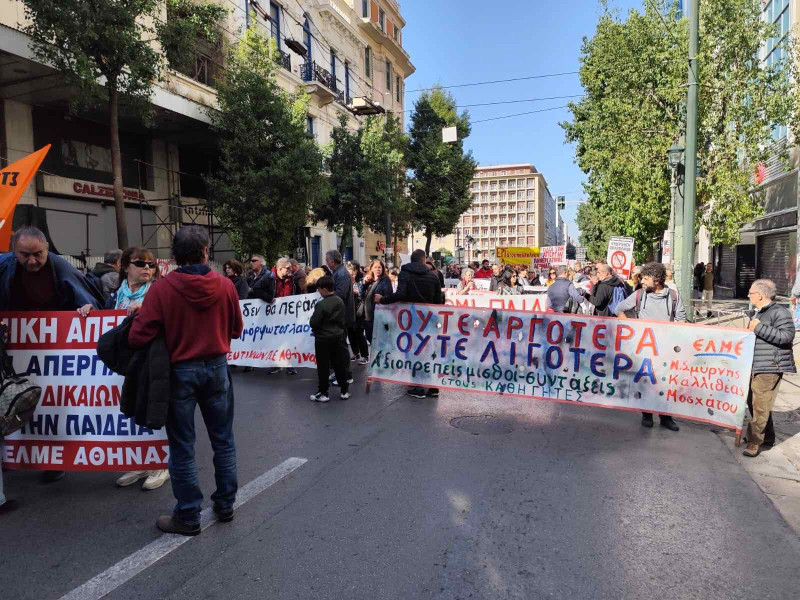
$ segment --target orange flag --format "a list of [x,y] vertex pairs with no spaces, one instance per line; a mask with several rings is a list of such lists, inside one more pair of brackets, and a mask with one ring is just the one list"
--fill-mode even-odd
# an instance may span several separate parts
[[9,250],[14,210],[20,198],[38,169],[50,148],[50,144],[8,166],[0,171],[0,251],[5,252]]

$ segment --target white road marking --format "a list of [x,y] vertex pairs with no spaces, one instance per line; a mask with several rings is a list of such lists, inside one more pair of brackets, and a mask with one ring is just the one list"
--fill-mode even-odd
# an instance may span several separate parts
[[[138,551],[120,561],[92,579],[63,596],[60,600],[99,600],[193,538],[174,534],[163,534],[162,536]],[[305,458],[292,457],[257,478],[238,490],[235,508],[239,507],[277,482],[307,462]],[[212,507],[207,507],[201,514],[201,530],[205,530],[216,522]]]

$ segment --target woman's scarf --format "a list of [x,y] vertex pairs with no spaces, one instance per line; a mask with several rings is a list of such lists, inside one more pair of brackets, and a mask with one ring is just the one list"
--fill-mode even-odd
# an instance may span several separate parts
[[144,297],[152,283],[152,282],[145,283],[134,292],[130,288],[127,279],[125,279],[117,292],[116,309],[122,309],[127,308],[130,304],[143,301]]

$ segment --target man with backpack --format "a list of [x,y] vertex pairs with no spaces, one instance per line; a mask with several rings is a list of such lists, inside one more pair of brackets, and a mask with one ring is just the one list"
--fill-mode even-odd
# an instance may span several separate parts
[[566,265],[561,265],[556,268],[556,281],[552,283],[548,289],[547,294],[548,302],[553,312],[566,313],[575,313],[579,312],[579,307],[584,301],[584,297],[578,292],[573,283],[567,278],[568,268]]
[[[616,308],[616,314],[620,319],[633,318],[655,321],[686,322],[686,312],[679,295],[673,290],[665,286],[666,278],[666,269],[662,263],[652,262],[644,265],[641,271],[641,288],[619,303]],[[677,432],[679,428],[671,416],[659,415],[661,426]],[[653,413],[643,412],[642,425],[646,427],[653,427]]]
[[591,294],[587,296],[588,301],[595,307],[595,314],[599,316],[615,316],[618,305],[630,295],[632,291],[629,285],[623,280],[614,274],[611,268],[608,264],[603,263],[597,266],[596,274],[591,277],[593,286]]

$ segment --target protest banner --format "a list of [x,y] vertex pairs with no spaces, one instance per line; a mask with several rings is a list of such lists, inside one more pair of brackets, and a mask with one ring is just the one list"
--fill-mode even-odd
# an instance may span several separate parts
[[155,470],[167,468],[169,452],[165,429],[154,430],[136,425],[133,419],[122,414],[119,407],[123,377],[108,370],[96,354],[96,346],[101,334],[113,328],[126,317],[125,311],[94,311],[86,319],[73,312],[0,312],[0,322],[7,326],[9,333],[8,351],[17,373],[26,373],[42,388],[42,396],[31,421],[19,431],[5,438],[3,457],[4,468],[20,469],[80,471],[114,471]]
[[654,412],[722,426],[741,432],[749,384],[755,338],[748,330],[697,325],[617,319],[568,314],[494,310],[446,306],[397,304],[377,307],[375,314],[375,336],[371,352],[368,380],[511,396],[616,409]]
[[232,340],[228,361],[231,365],[259,367],[316,367],[315,345],[309,322],[315,306],[322,297],[317,293],[277,298],[270,305],[260,300],[240,300],[240,306],[244,322],[243,334],[237,339]]
[[496,257],[499,264],[506,265],[521,265],[530,266],[534,260],[540,255],[540,248],[528,247],[498,247],[496,249]]
[[496,293],[478,291],[467,294],[459,294],[454,290],[446,289],[445,294],[445,305],[450,306],[507,310],[532,311],[543,312],[549,308],[546,293],[539,293],[519,295],[500,295]]
[[561,246],[549,246],[540,248],[540,254],[534,262],[533,267],[537,269],[545,269],[554,266],[562,265],[566,264],[566,245]]
[[611,237],[609,241],[607,257],[607,262],[614,270],[619,275],[626,279],[630,278],[630,275],[633,268],[633,259],[634,239],[627,237]]

